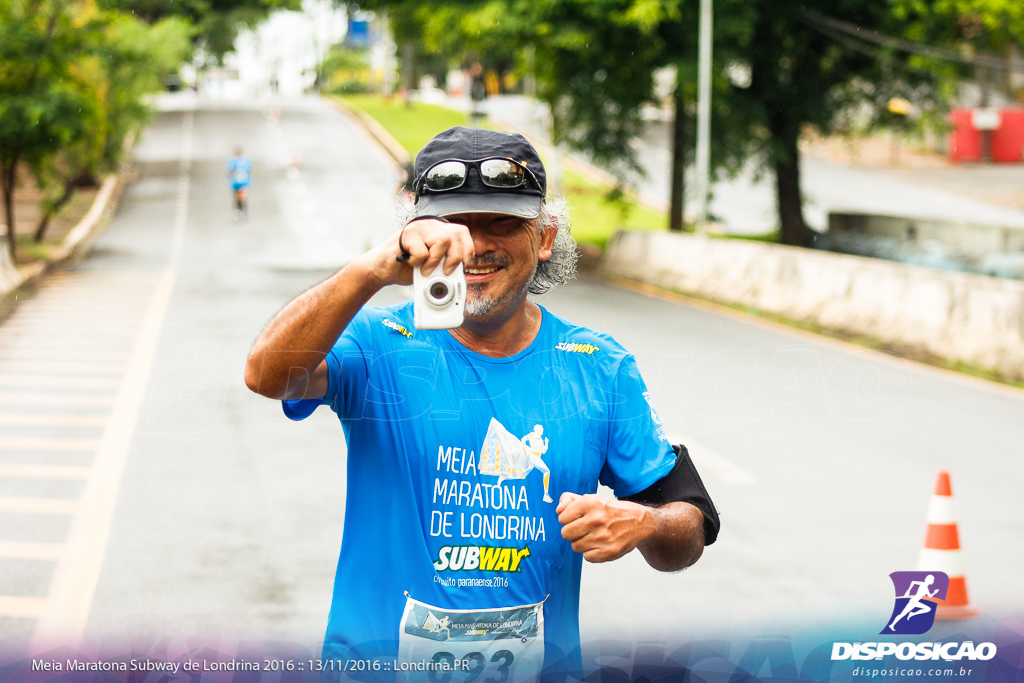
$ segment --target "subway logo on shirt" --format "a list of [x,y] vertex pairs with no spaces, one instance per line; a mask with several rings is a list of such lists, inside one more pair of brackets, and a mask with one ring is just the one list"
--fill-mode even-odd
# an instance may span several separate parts
[[438,558],[434,563],[434,568],[438,571],[474,571],[519,572],[522,560],[531,555],[528,546],[521,549],[510,547],[488,546],[444,546],[439,549]]

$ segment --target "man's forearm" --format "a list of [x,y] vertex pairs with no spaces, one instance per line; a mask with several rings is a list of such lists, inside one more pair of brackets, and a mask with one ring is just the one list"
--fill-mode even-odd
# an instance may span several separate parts
[[659,571],[671,572],[681,570],[694,564],[701,556],[704,546],[703,514],[695,506],[681,502],[672,502],[650,510],[653,522],[650,534],[647,539],[637,545],[648,564]]
[[275,399],[295,398],[325,357],[346,327],[363,305],[380,289],[363,260],[356,260],[326,280],[308,290],[293,300],[272,319],[252,347],[246,362],[245,379],[247,386],[254,392]]
[[360,309],[375,293],[388,284],[410,284],[413,279],[413,268],[429,273],[445,259],[444,271],[450,274],[463,259],[474,257],[474,243],[465,225],[418,218],[377,247],[367,252],[333,276],[294,299],[273,319],[254,344],[246,362],[245,380],[248,387],[257,393],[275,399],[323,397],[327,390],[327,374],[315,372],[346,327]]

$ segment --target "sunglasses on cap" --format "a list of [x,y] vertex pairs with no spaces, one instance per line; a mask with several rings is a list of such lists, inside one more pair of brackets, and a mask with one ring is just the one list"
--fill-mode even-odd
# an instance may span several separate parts
[[487,187],[510,190],[525,186],[530,180],[539,191],[541,187],[534,173],[521,163],[504,157],[494,157],[476,160],[447,159],[436,163],[428,168],[417,178],[414,188],[417,197],[428,192],[444,192],[458,189],[465,184],[470,168],[476,168],[482,183]]

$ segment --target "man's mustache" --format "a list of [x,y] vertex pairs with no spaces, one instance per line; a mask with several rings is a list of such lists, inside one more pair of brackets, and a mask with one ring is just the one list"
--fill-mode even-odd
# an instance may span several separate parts
[[506,256],[501,256],[493,255],[489,256],[485,255],[468,262],[464,262],[464,268],[473,268],[493,266],[499,266],[506,267],[511,264],[511,259]]

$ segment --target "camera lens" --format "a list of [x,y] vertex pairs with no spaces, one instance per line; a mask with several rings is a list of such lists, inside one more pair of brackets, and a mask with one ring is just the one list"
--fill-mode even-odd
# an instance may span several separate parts
[[431,280],[426,287],[426,296],[430,303],[436,306],[441,306],[446,304],[452,299],[453,293],[451,285],[447,278],[438,277]]
[[442,282],[434,282],[430,289],[430,296],[436,300],[440,300],[446,298],[449,292],[449,289],[446,283]]

